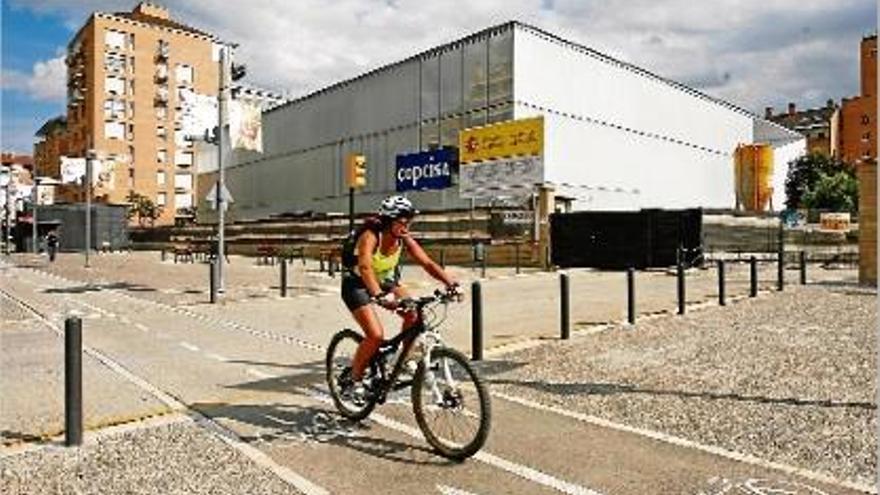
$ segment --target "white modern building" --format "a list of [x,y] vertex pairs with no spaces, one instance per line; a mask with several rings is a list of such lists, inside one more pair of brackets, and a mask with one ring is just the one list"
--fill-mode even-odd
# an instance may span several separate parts
[[[785,163],[805,151],[805,138],[737,106],[523,23],[509,22],[419,54],[266,111],[263,115],[264,154],[236,153],[226,174],[227,187],[234,199],[234,220],[254,220],[292,211],[346,212],[348,191],[344,175],[344,159],[350,153],[365,154],[368,165],[368,186],[358,194],[358,210],[373,209],[381,197],[397,191],[396,156],[425,150],[458,146],[458,133],[466,128],[537,116],[544,117],[543,180],[555,194],[573,200],[574,210],[704,207],[734,208],[734,150],[738,144],[769,143],[775,148],[774,206],[783,205]],[[470,207],[471,201],[459,197],[454,166],[451,188],[407,192],[423,210]],[[215,172],[202,175],[201,185],[214,181]]]

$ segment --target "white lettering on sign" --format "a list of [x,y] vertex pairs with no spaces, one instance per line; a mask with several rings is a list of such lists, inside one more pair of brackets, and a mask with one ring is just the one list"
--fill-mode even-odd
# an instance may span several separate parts
[[450,167],[448,162],[432,163],[423,165],[399,169],[397,176],[399,182],[410,182],[413,188],[418,188],[419,181],[423,178],[445,177],[450,175]]

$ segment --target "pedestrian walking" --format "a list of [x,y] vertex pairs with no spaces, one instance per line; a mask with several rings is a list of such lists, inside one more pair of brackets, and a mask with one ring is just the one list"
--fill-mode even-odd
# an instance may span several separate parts
[[58,234],[56,230],[51,230],[46,236],[45,240],[49,257],[50,262],[54,262],[56,256],[57,250],[59,243],[59,238]]

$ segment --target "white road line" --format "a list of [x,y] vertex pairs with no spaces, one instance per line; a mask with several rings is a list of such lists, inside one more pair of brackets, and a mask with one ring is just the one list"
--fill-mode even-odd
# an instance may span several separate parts
[[271,379],[278,378],[278,375],[276,375],[269,373],[262,372],[258,370],[251,368],[247,368],[246,373],[261,379]]
[[221,355],[213,353],[206,353],[206,356],[211,359],[222,362],[225,362],[229,360],[225,357]]
[[477,494],[446,485],[442,485],[438,484],[435,488],[443,495],[477,495]]
[[[90,346],[83,345],[83,352],[140,388],[151,394],[173,411],[182,411],[194,419],[196,423],[245,455],[259,465],[271,471],[277,476],[307,495],[329,495],[328,491],[306,479],[292,470],[275,462],[272,458],[245,442],[233,431],[221,425],[210,418],[195,410],[190,408],[183,402],[142,378],[134,374],[117,362]],[[14,297],[4,291],[0,291],[36,315],[60,337],[64,335],[61,329],[24,301]]]
[[183,341],[182,341],[178,344],[182,347],[186,349],[194,352],[198,352],[200,349],[196,346],[187,342]]
[[134,326],[139,330],[145,332],[149,331],[149,329],[147,326],[140,323],[135,323]]
[[768,461],[748,454],[727,450],[717,446],[705,445],[689,440],[664,433],[637,427],[633,427],[590,415],[546,405],[526,399],[492,391],[492,397],[502,399],[526,407],[553,413],[579,421],[601,427],[634,434],[671,444],[701,451],[739,462],[750,464],[764,468],[778,470],[790,475],[799,476],[810,480],[868,493],[878,493],[876,488],[863,484],[840,480],[827,475],[772,461]]
[[[565,481],[548,474],[526,466],[512,462],[484,451],[480,451],[472,458],[474,459],[543,486],[571,495],[602,495],[601,493],[573,483]],[[385,427],[405,434],[415,438],[424,439],[423,435],[420,430],[375,412],[369,417],[376,422]],[[332,403],[332,400],[325,391],[317,389],[303,389],[298,390],[324,403]]]

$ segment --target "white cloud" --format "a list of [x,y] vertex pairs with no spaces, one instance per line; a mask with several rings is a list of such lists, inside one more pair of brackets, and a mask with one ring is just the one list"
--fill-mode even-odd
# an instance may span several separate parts
[[0,86],[5,90],[16,90],[24,92],[34,99],[41,101],[64,102],[66,97],[66,70],[65,57],[63,55],[44,61],[39,61],[34,64],[30,74],[14,70],[4,70],[0,79]]
[[[509,19],[515,18],[745,107],[757,112],[767,105],[783,106],[789,100],[802,105],[824,104],[825,99],[850,96],[858,92],[858,44],[862,35],[875,26],[877,4],[872,0],[716,0],[708,3],[688,0],[455,0],[266,0],[221,3],[215,0],[170,0],[165,2],[175,19],[239,44],[238,60],[248,64],[250,82],[300,95]],[[91,10],[118,11],[130,10],[135,1],[87,0],[72,2],[61,0],[13,0],[17,6],[61,15],[71,24],[81,23]]]

